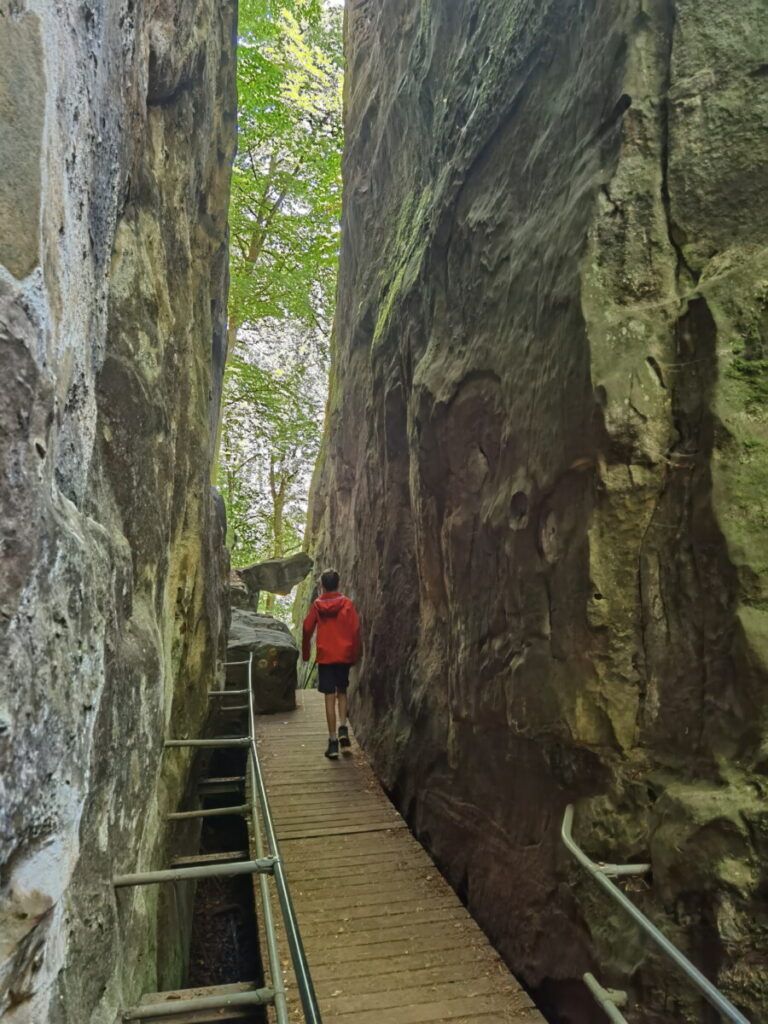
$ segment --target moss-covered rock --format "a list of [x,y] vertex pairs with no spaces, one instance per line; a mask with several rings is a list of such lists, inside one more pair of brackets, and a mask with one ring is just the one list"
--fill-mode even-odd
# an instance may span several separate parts
[[[288,626],[271,616],[249,610],[233,609],[228,642],[227,661],[242,662],[253,656],[250,678],[254,699],[254,710],[258,715],[293,710],[296,704],[298,648]],[[227,683],[233,688],[247,687],[249,678],[248,666],[240,664],[227,669]]]
[[766,18],[761,0],[626,0],[573,5],[562,0],[489,0],[464,4],[355,4],[347,16],[345,201],[336,342],[323,461],[314,480],[310,524],[313,556],[339,570],[363,617],[366,653],[352,701],[356,727],[385,783],[514,969],[569,1021],[591,1022],[598,1011],[578,980],[586,968],[630,993],[630,1021],[704,1020],[708,1011],[666,962],[658,959],[565,863],[558,833],[564,804],[576,800],[579,837],[593,855],[653,861],[654,883],[635,897],[756,1021],[768,1014],[759,966],[768,946],[757,922],[765,910],[757,880],[759,833],[745,822],[766,764],[766,476],[765,397],[766,323]]
[[234,2],[206,0],[185,4],[144,5],[105,0],[84,5],[0,2],[0,345],[4,379],[0,403],[0,494],[4,556],[0,592],[0,643],[5,681],[0,693],[0,886],[0,1017],[15,1024],[114,1023],[118,1009],[164,983],[178,984],[185,949],[173,897],[151,888],[114,894],[113,874],[164,865],[181,835],[165,823],[186,787],[190,755],[162,749],[167,734],[194,735],[201,728],[222,645],[225,569],[223,512],[209,485],[225,347],[228,182],[234,143]]

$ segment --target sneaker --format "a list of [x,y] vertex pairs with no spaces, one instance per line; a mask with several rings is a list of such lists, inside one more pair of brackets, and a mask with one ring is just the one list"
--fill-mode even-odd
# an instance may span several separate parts
[[330,759],[337,759],[339,755],[339,741],[337,740],[329,739],[327,750],[325,752],[325,756]]
[[340,726],[338,730],[339,745],[343,752],[347,753],[351,752],[351,743],[347,726]]

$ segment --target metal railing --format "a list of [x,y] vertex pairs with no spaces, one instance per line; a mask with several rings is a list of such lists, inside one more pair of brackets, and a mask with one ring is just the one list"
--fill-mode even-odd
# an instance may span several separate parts
[[[561,828],[561,837],[568,850],[600,885],[626,912],[654,942],[683,972],[709,1003],[727,1020],[735,1024],[751,1024],[748,1020],[659,930],[609,878],[609,874],[628,873],[640,873],[640,869],[649,870],[650,865],[629,865],[619,872],[615,871],[616,865],[600,865],[591,860],[576,843],[572,836],[574,809],[572,804],[567,806]],[[623,1017],[619,1014],[611,1019],[623,1021]],[[597,991],[590,985],[593,994]]]
[[[251,796],[255,808],[255,792],[258,796],[268,849],[274,861],[273,873],[285,931],[305,1020],[309,1024],[321,1024],[321,1016],[286,876],[265,787],[257,750],[252,672],[253,652],[248,659],[248,692],[250,748]],[[273,984],[277,985],[276,976],[280,978],[280,963],[277,951],[271,908],[267,909],[269,895],[265,877],[262,888],[265,933],[268,941],[270,968]],[[253,816],[257,855],[262,857],[262,842],[259,815],[255,812]],[[278,1009],[278,1024],[282,1023]]]
[[583,979],[595,1000],[613,1024],[629,1024],[619,1009],[620,1005],[624,1006],[627,1000],[626,993],[604,988],[591,973],[587,972],[583,975]]
[[[260,1005],[274,1005],[277,1024],[288,1024],[288,1013],[269,886],[269,876],[274,878],[285,932],[306,1024],[323,1024],[290,893],[265,787],[256,744],[256,723],[252,682],[253,652],[247,660],[225,663],[225,667],[247,665],[248,690],[209,690],[209,698],[248,695],[248,736],[213,739],[170,739],[165,741],[165,748],[247,748],[248,804],[221,808],[167,814],[167,820],[181,820],[231,814],[251,815],[256,860],[234,860],[228,863],[201,863],[159,871],[141,872],[113,877],[112,884],[116,888],[249,874],[259,876],[263,923],[272,986],[233,993],[230,986],[214,986],[202,994],[185,996],[183,992],[173,992],[173,1000],[162,1001],[163,993],[157,993],[158,1002],[147,1002],[123,1011],[123,1021],[132,1021],[162,1016],[171,1018],[182,1013]],[[268,852],[265,856],[264,833]]]

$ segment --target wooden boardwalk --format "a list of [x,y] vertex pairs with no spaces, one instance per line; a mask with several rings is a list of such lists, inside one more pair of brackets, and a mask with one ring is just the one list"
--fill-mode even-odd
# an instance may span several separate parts
[[[322,696],[315,691],[299,691],[297,711],[259,718],[258,743],[265,780],[298,919],[325,1024],[531,1024],[545,1022],[382,791],[360,749],[353,741],[353,753],[333,762],[322,756],[327,740]],[[291,971],[284,971],[292,1020],[303,1020]],[[281,956],[287,964],[287,946],[279,934]]]

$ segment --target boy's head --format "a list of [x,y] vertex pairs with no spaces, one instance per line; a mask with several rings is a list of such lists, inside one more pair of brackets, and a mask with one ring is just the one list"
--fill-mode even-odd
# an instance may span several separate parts
[[321,582],[324,592],[333,592],[338,589],[339,579],[339,574],[334,570],[330,569],[323,572],[321,576]]

